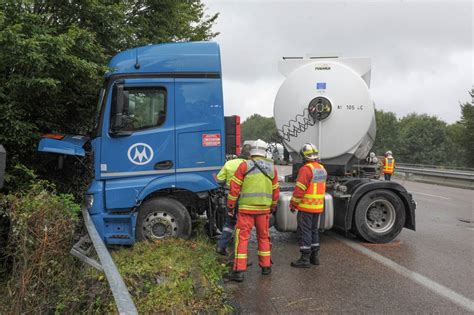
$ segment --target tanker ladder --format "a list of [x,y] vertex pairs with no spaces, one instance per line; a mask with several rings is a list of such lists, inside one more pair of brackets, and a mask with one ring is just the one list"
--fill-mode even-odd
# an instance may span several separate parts
[[[110,254],[103,241],[100,237],[85,206],[82,207],[82,212],[86,228],[87,228],[88,234],[82,237],[73,247],[70,253],[82,261],[99,270],[104,272],[108,281],[111,290],[114,297],[119,314],[138,314],[137,309],[123,280]],[[100,262],[88,256],[92,253],[92,245],[99,258]]]

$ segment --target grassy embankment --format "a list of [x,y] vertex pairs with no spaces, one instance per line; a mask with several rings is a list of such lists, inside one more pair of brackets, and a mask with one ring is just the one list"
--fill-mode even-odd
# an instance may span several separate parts
[[[114,301],[103,273],[86,266],[70,255],[69,251],[75,240],[75,232],[81,223],[79,216],[79,208],[73,201],[72,196],[57,194],[54,187],[45,182],[35,182],[28,190],[12,195],[0,195],[0,215],[6,217],[11,222],[7,246],[1,249],[0,282],[0,313],[112,313],[116,313]],[[226,302],[226,294],[220,284],[225,268],[219,261],[210,242],[206,237],[199,235],[188,241],[175,239],[152,243],[141,243],[129,248],[123,248],[113,253],[114,259],[126,283],[140,313],[177,312],[230,312],[231,308]]]

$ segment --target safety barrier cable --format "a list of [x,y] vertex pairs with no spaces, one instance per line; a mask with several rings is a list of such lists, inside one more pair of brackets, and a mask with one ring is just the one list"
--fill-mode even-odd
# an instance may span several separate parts
[[100,237],[96,229],[86,208],[83,205],[82,210],[84,220],[87,230],[92,241],[97,254],[100,260],[102,268],[105,274],[116,303],[119,314],[128,314],[126,315],[138,314],[137,309],[121,276],[112,258],[103,241]]

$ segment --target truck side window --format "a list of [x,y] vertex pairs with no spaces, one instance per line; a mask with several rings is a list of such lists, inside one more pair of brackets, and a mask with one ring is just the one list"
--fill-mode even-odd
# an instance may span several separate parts
[[145,89],[141,88],[127,88],[124,93],[129,97],[125,97],[122,118],[123,116],[123,122],[120,129],[129,131],[161,126],[165,122],[166,116],[166,90],[162,88]]

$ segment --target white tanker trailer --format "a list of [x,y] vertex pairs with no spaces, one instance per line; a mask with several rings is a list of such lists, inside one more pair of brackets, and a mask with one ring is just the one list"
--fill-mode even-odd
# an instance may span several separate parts
[[[356,164],[367,156],[374,142],[376,130],[374,104],[369,91],[371,67],[369,58],[310,57],[284,57],[279,66],[280,72],[286,77],[277,94],[274,106],[274,115],[276,126],[283,143],[293,158],[293,174],[286,179],[290,182],[295,180],[298,169],[302,164],[298,152],[302,145],[309,142],[315,144],[320,152],[321,161],[328,171],[327,192],[325,198],[325,212],[320,218],[320,229],[326,230],[334,227],[346,231],[352,231],[367,242],[384,243],[393,240],[401,231],[403,227],[415,230],[415,211],[416,205],[411,195],[398,183],[358,177]],[[293,185],[283,184],[274,225],[281,232],[296,231],[296,215],[289,211],[289,201],[292,195]]]

